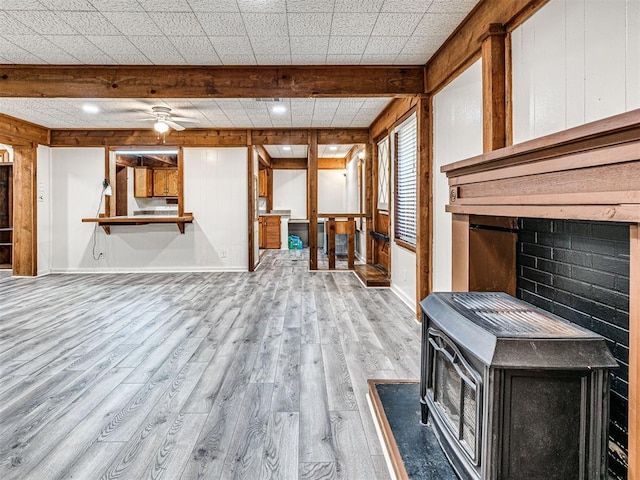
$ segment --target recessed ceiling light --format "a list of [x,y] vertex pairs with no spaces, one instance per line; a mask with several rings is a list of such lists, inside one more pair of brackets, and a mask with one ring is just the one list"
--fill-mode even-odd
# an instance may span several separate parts
[[338,149],[338,147],[334,145],[333,145],[328,148],[332,151],[337,151]]
[[286,112],[286,107],[283,105],[279,104],[272,107],[272,112],[277,114],[281,114]]
[[94,114],[96,114],[100,112],[100,108],[98,106],[91,104],[84,104],[82,107],[83,111],[87,113]]
[[284,146],[283,149],[285,151],[291,151],[291,147],[289,146]]

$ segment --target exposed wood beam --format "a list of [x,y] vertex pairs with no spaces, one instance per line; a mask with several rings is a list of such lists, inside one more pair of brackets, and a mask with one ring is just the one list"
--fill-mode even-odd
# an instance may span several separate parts
[[318,145],[358,144],[362,144],[367,142],[369,138],[369,128],[359,129],[355,128],[353,129],[321,129],[317,130],[318,134]]
[[252,130],[252,143],[255,145],[308,145],[308,130],[296,129],[258,129],[256,130]]
[[317,270],[318,266],[317,250],[318,212],[317,208],[318,204],[318,135],[316,130],[309,130],[309,137],[308,161],[307,182],[307,202],[309,226],[309,242],[310,270]]
[[37,146],[33,144],[29,146],[20,146],[14,147],[14,155],[13,168],[14,180],[13,237],[13,274],[17,276],[37,276],[37,226],[36,193]]
[[507,146],[507,128],[506,124],[508,103],[506,85],[507,81],[506,74],[506,30],[501,24],[491,24],[482,41],[482,64],[483,114],[483,144],[484,152],[492,151]]
[[113,130],[99,129],[93,130],[71,129],[52,129],[50,143],[51,147],[92,147],[133,145],[138,146],[153,146],[157,147],[168,146],[202,147],[213,146],[247,146],[247,130],[190,129],[179,132],[173,131],[166,135],[164,139],[158,137],[157,133],[151,129],[138,130],[130,129],[117,129]]
[[117,155],[116,158],[116,166],[129,167],[130,167],[134,168],[139,166],[136,160],[132,159],[132,158],[119,155]]
[[307,169],[307,158],[272,158],[272,169],[277,170],[303,170]]
[[346,156],[345,158],[318,158],[318,170],[345,170],[347,162]]
[[423,95],[419,100],[417,107],[417,142],[418,146],[416,168],[416,187],[417,191],[416,206],[416,227],[417,231],[416,246],[416,314],[419,322],[422,318],[419,302],[431,292],[432,277],[431,271],[432,228],[431,221],[432,199],[432,150],[431,146],[432,106],[432,98]]
[[254,147],[256,150],[258,154],[259,163],[266,167],[271,167],[271,157],[267,150],[261,145],[255,145]]
[[394,99],[378,116],[371,125],[370,130],[370,136],[373,141],[376,141],[388,133],[406,113],[417,104],[419,97],[415,97],[398,99]]
[[32,142],[38,144],[45,145],[49,145],[49,129],[17,118],[6,115],[0,113],[0,143],[16,146],[30,146]]
[[508,31],[512,30],[545,4],[549,0],[484,0],[479,3],[429,61],[426,67],[426,92],[431,94],[435,93],[442,88],[468,66],[480,57],[482,35],[486,32],[490,24],[495,23],[505,25]]
[[350,65],[302,66],[105,66],[75,65],[71,66],[37,65],[0,65],[0,97],[125,98],[244,98],[267,97],[363,97],[413,95],[424,91],[424,72],[421,66],[372,66]]

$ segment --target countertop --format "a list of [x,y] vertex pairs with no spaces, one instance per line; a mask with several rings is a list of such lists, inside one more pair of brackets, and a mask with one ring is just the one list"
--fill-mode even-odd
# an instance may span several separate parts
[[268,213],[261,211],[259,211],[258,215],[261,216],[291,216],[291,211],[289,210],[272,210]]

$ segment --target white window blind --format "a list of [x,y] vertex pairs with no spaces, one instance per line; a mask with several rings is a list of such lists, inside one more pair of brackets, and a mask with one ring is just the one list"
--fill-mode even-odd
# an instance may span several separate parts
[[417,151],[417,119],[415,113],[397,129],[396,136],[395,214],[394,216],[395,232],[395,238],[402,241],[415,246],[416,242],[416,228],[417,182],[416,173]]

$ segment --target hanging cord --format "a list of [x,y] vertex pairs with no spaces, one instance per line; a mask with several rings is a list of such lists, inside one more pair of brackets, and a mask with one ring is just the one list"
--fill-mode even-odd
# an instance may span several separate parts
[[[99,253],[96,255],[98,222],[96,222],[94,227],[93,238],[93,242],[92,255],[94,260],[96,261],[100,259],[103,253]],[[100,199],[96,214],[96,218],[98,218],[100,213],[103,201],[108,184],[105,179],[103,182],[103,187],[100,195]]]

